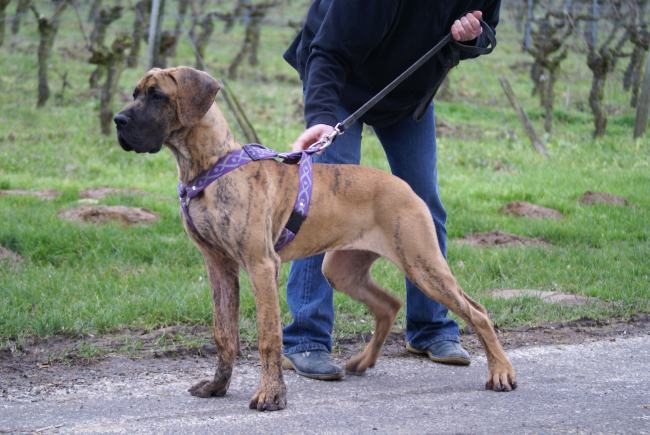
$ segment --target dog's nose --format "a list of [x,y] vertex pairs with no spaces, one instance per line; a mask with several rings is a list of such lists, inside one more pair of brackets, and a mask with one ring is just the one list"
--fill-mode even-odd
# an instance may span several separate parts
[[114,118],[114,122],[118,128],[120,127],[124,127],[129,122],[129,118],[121,113],[118,113]]

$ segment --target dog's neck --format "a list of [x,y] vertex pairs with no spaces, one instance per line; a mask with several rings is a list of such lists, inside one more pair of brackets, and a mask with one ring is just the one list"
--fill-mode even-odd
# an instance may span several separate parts
[[[188,128],[183,128],[171,134],[166,143],[176,157],[179,176],[179,180],[184,184],[187,184],[201,173],[212,167],[220,158],[233,151],[243,147],[235,141],[221,112],[214,103],[209,110],[198,123]],[[193,144],[189,148],[186,144]]]

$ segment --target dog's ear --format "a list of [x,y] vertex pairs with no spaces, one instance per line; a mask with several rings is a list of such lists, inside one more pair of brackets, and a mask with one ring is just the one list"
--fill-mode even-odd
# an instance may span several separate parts
[[184,127],[190,127],[198,122],[207,112],[214,101],[216,95],[221,88],[219,82],[206,73],[189,67],[179,67],[172,70],[170,74],[177,84],[177,96],[176,100],[177,108],[177,115],[180,122]]

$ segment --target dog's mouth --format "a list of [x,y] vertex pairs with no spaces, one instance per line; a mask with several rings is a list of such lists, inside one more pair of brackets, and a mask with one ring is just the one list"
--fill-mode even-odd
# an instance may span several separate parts
[[137,153],[147,153],[154,154],[159,152],[162,148],[162,144],[160,145],[149,148],[136,146],[131,145],[118,130],[118,141],[120,145],[124,150],[129,152],[134,151]]

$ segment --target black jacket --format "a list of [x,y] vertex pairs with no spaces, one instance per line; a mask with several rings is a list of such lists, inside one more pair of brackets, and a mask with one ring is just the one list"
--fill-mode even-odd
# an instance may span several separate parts
[[[431,48],[448,33],[454,21],[470,11],[481,10],[485,21],[493,28],[498,24],[500,0],[476,0],[454,1],[428,0],[314,0],[308,12],[304,27],[283,56],[300,73],[305,93],[305,119],[308,126],[319,124],[335,125],[337,121],[333,109],[341,102],[350,112],[358,108]],[[389,94],[362,118],[363,122],[379,127],[389,125],[407,115],[414,114],[416,108],[426,108],[446,73],[462,59],[475,56],[462,52],[453,44],[449,44],[441,51]],[[487,41],[483,34],[476,40],[468,43],[486,47]]]

